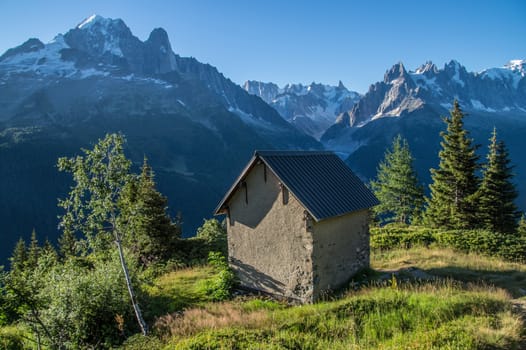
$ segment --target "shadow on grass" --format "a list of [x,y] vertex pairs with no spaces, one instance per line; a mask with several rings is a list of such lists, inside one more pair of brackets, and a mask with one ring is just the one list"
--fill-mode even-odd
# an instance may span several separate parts
[[482,269],[474,269],[452,266],[444,266],[446,267],[435,268],[431,268],[423,270],[428,274],[443,278],[451,278],[462,282],[473,283],[486,283],[504,289],[515,298],[521,297],[526,295],[526,272],[515,270],[507,270],[501,271]]
[[463,283],[479,283],[494,286],[506,290],[513,298],[517,298],[526,296],[526,272],[512,269],[506,270],[471,269],[457,266],[450,266],[422,269],[415,266],[410,266],[392,270],[380,269],[369,269],[363,270],[352,278],[350,285],[352,286],[382,284],[388,284],[394,275],[397,280],[406,282],[427,281],[431,281],[439,279],[451,279]]
[[176,312],[203,302],[203,298],[195,295],[191,295],[186,293],[177,291],[170,295],[148,295],[143,298],[142,306],[144,310],[145,317],[148,322],[152,322],[157,317],[167,314]]

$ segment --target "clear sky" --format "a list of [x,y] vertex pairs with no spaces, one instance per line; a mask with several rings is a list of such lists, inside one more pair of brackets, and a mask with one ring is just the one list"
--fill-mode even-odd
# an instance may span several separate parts
[[364,93],[372,83],[382,79],[385,71],[397,62],[402,61],[408,69],[413,70],[426,61],[431,60],[441,67],[451,59],[456,59],[471,71],[479,71],[485,68],[502,66],[511,59],[526,59],[526,0],[463,0],[421,1],[387,0],[382,1],[322,0],[165,0],[94,0],[86,1],[64,0],[0,0],[0,53],[20,44],[32,36],[48,43],[57,33],[64,33],[93,13],[112,18],[122,18],[139,39],[145,40],[153,28],[162,27],[168,32],[174,51],[183,56],[192,56],[203,62],[212,64],[233,81],[240,84],[249,79],[274,82],[281,86],[287,83],[309,83],[313,81],[336,85],[340,79],[348,88]]

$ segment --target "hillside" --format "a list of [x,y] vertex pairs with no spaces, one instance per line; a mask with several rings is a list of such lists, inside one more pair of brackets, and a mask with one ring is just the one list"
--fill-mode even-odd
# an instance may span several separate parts
[[127,154],[137,169],[146,155],[158,176],[160,191],[169,198],[171,213],[181,212],[183,219],[183,233],[190,237],[205,217],[209,217],[223,194],[255,149],[320,149],[321,145],[314,139],[298,131],[262,100],[249,94],[210,65],[202,63],[191,57],[182,57],[173,52],[167,33],[161,28],[154,29],[146,41],[139,40],[122,20],[92,16],[46,44],[33,38],[0,56],[0,164],[0,197],[9,199],[0,201],[0,220],[4,223],[0,231],[0,265],[4,264],[19,237],[28,238],[33,227],[41,239],[55,240],[57,234],[57,198],[63,197],[72,183],[56,170],[57,157],[77,155],[81,147],[88,148],[107,133],[122,132],[128,139]]
[[318,349],[323,348],[340,349],[409,348],[413,349],[448,348],[478,349],[483,348],[508,349],[519,348],[526,341],[525,322],[513,305],[523,305],[526,300],[526,290],[520,288],[526,280],[526,265],[508,262],[473,254],[467,255],[447,249],[430,248],[415,248],[409,250],[397,249],[386,252],[377,252],[372,255],[372,270],[367,272],[359,283],[364,287],[355,287],[339,296],[328,297],[328,301],[302,306],[290,306],[264,298],[252,297],[237,297],[233,301],[222,303],[210,303],[192,292],[200,279],[209,277],[209,270],[200,268],[170,273],[157,280],[154,295],[164,294],[165,299],[172,300],[186,311],[162,315],[156,322],[157,336],[146,339],[136,337],[128,341],[124,349],[136,349],[146,346],[153,349],[167,346],[178,349],[193,348],[236,348],[259,347],[272,349],[298,347],[305,349]]

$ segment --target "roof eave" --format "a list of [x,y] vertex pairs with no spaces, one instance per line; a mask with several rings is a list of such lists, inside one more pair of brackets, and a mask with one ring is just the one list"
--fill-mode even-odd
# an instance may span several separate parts
[[241,173],[236,179],[233,184],[218,205],[214,211],[214,215],[220,215],[226,213],[226,208],[223,206],[228,202],[240,183],[247,174],[252,168],[259,156],[255,153],[244,169]]

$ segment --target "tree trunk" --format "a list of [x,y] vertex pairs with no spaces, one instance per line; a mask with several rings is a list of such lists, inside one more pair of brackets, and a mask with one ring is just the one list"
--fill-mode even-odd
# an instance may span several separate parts
[[120,236],[116,231],[115,233],[116,243],[118,247],[119,255],[121,264],[125,277],[128,290],[132,303],[135,313],[137,320],[141,329],[143,335],[146,336],[148,332],[148,327],[142,316],[141,311],[136,299],[129,275],[128,269],[125,260],[123,252],[121,243]]

